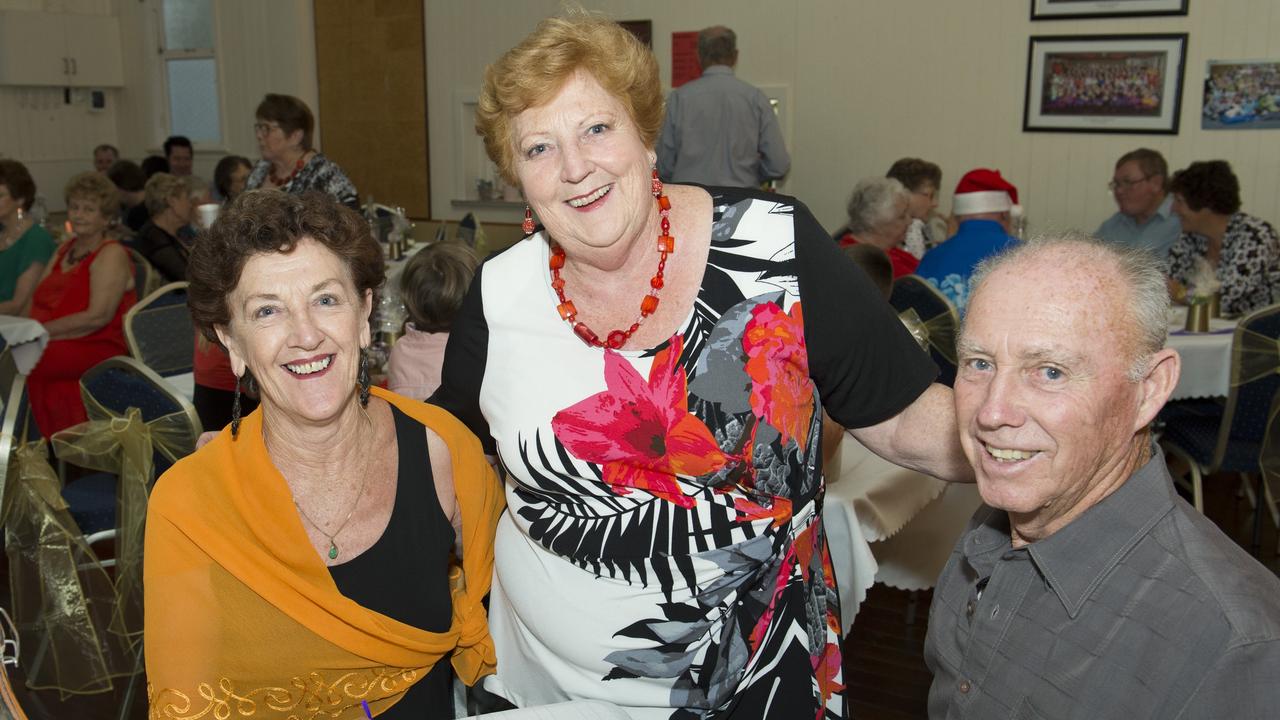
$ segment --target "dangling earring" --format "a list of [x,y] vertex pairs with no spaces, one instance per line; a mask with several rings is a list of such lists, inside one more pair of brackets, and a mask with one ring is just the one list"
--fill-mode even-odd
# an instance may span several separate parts
[[531,207],[527,204],[526,205],[525,214],[522,226],[523,233],[526,237],[532,234],[535,229],[535,224],[532,215]]
[[360,364],[358,376],[359,392],[359,399],[362,407],[367,407],[370,395],[370,388],[371,382],[368,370],[368,356],[362,347]]
[[659,177],[658,172],[655,165],[652,170],[652,181],[651,185],[652,193],[655,197],[659,197],[663,191],[663,184]]
[[241,423],[241,378],[237,376],[234,393],[232,408],[231,431],[233,439],[238,438],[238,430]]

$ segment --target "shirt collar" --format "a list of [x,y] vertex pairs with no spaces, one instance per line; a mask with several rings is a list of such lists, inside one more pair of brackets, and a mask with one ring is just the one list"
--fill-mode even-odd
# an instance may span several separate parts
[[1166,193],[1166,196],[1157,209],[1156,214],[1162,218],[1167,219],[1172,215],[1172,207],[1173,197],[1172,193]]
[[733,75],[734,71],[732,67],[727,65],[718,64],[704,68],[702,74],[707,75],[715,74],[718,75]]
[[1050,536],[1027,546],[1034,562],[1071,617],[1076,617],[1087,599],[1101,584],[1109,573],[1174,505],[1175,492],[1162,456],[1157,451],[1152,458],[1111,494]]

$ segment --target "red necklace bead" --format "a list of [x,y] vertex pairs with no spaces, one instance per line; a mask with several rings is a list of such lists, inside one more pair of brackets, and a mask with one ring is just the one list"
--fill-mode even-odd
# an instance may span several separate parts
[[277,187],[282,187],[293,180],[303,168],[305,164],[306,152],[299,158],[292,172],[286,177],[281,179],[276,176],[273,166],[269,171],[270,182]]
[[669,214],[671,206],[669,198],[665,194],[656,196],[661,222],[661,233],[658,238],[656,248],[660,255],[656,273],[650,280],[651,291],[642,298],[639,318],[627,329],[616,329],[606,334],[604,341],[584,323],[577,320],[577,311],[572,301],[567,298],[564,290],[565,282],[559,273],[566,263],[564,249],[552,240],[550,248],[549,266],[552,278],[551,283],[559,301],[557,311],[563,320],[570,324],[575,334],[589,346],[620,349],[639,328],[642,322],[656,311],[659,304],[659,292],[664,286],[664,273],[667,256],[674,253],[675,239],[670,234]]

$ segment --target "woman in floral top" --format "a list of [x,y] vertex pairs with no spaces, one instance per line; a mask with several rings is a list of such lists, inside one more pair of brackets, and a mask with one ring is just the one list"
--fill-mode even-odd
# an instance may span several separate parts
[[1170,187],[1174,197],[1172,210],[1181,220],[1183,233],[1169,250],[1170,277],[1175,296],[1185,293],[1187,285],[1196,272],[1197,261],[1202,258],[1213,268],[1221,286],[1221,308],[1228,314],[1241,315],[1276,302],[1274,289],[1280,281],[1280,241],[1274,228],[1265,221],[1240,211],[1239,183],[1228,162],[1216,160],[1194,163],[1173,175]]

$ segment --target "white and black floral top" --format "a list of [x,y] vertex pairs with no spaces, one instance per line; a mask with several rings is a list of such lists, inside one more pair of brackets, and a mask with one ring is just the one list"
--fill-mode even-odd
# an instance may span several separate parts
[[[1221,308],[1226,313],[1236,315],[1244,314],[1277,302],[1276,286],[1280,281],[1280,238],[1273,227],[1262,219],[1238,211],[1231,217],[1223,239],[1223,244],[1217,270],[1217,277],[1221,283]],[[1210,242],[1204,235],[1183,232],[1175,242],[1169,253],[1169,274],[1171,278],[1185,284],[1193,277],[1197,258],[1206,257]]]
[[[287,193],[298,194],[311,190],[317,190],[331,195],[340,202],[353,208],[358,205],[358,196],[355,186],[340,167],[321,153],[317,152],[292,179],[279,189]],[[267,160],[260,160],[254,167],[246,184],[246,189],[257,189],[263,186],[270,171],[271,165]]]

